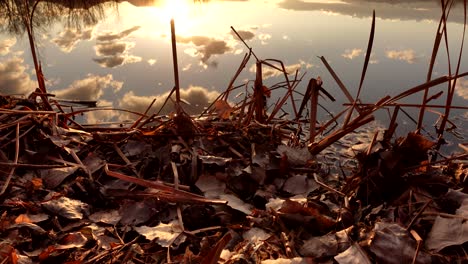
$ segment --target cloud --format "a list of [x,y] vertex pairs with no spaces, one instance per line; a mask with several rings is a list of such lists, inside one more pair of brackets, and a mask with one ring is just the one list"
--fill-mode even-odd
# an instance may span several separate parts
[[79,41],[86,40],[90,40],[92,37],[94,28],[88,28],[84,30],[67,28],[65,30],[61,32],[58,36],[52,40],[61,50],[68,53],[72,51],[75,47]]
[[386,57],[390,59],[404,61],[410,64],[412,64],[418,61],[419,58],[415,55],[415,51],[411,49],[407,49],[405,50],[392,50],[386,51]]
[[233,50],[227,43],[227,42],[223,40],[219,40],[212,38],[204,36],[193,36],[189,37],[177,36],[177,42],[187,44],[192,44],[196,46],[195,51],[188,49],[186,51],[189,55],[196,56],[201,55],[201,61],[203,64],[216,67],[218,63],[214,61],[210,62],[207,61],[214,55],[220,55],[224,54]]
[[103,94],[105,89],[112,89],[116,91],[120,90],[124,83],[114,80],[112,75],[110,74],[103,76],[88,74],[86,78],[79,80],[74,81],[71,85],[64,89],[60,90],[53,91],[57,98],[63,99],[80,100],[98,100]]
[[95,46],[96,55],[101,57],[95,58],[92,59],[102,67],[108,68],[112,68],[124,65],[138,62],[143,61],[141,57],[130,55],[129,52],[135,45],[135,43],[122,41],[121,40],[129,35],[136,30],[141,27],[137,26],[117,33],[112,33],[108,32],[98,36],[97,38],[97,42]]
[[466,78],[461,78],[457,80],[457,83],[455,89],[456,94],[466,100],[468,100],[468,79]]
[[[297,70],[307,68],[305,69],[310,68],[314,66],[303,61],[299,61],[298,63],[289,65],[285,65],[285,69],[288,74],[294,74]],[[263,66],[262,69],[263,80],[274,77],[282,76],[285,74],[284,73],[278,70],[268,66]],[[249,69],[250,72],[255,73],[256,71],[256,66],[254,63]]]
[[147,63],[152,66],[153,65],[157,63],[157,60],[155,59],[149,59],[148,58]]
[[[94,110],[96,111],[91,111],[86,113],[85,116],[86,122],[89,124],[102,124],[103,122],[107,122],[111,121],[119,116],[118,112],[114,110]],[[99,100],[97,103],[97,107],[113,107],[113,103],[109,101],[103,100]]]
[[263,45],[266,45],[267,44],[267,40],[271,39],[271,35],[269,34],[262,33],[264,34],[261,34],[257,37],[261,40],[261,44]]
[[32,92],[37,85],[35,81],[31,80],[30,76],[28,73],[29,67],[25,64],[23,59],[15,56],[16,57],[9,58],[1,62],[0,63],[0,94],[20,94],[24,95]]
[[99,34],[96,38],[97,41],[102,42],[108,42],[122,39],[128,36],[132,33],[140,28],[140,26],[135,26],[133,27],[122,31],[117,33],[113,32],[106,32]]
[[121,55],[109,56],[97,58],[92,59],[102,67],[108,68],[112,68],[128,64],[134,63],[142,61],[141,57],[125,54]]
[[363,53],[363,50],[361,49],[353,49],[351,50],[347,49],[346,48],[345,53],[342,54],[343,57],[351,60],[359,56]]
[[[253,39],[255,36],[255,34],[253,32],[245,30],[237,30],[237,32],[245,42],[246,41]],[[236,39],[238,38],[236,34],[232,31],[231,30],[231,35]]]
[[[420,21],[422,20],[439,21],[441,11],[439,1],[415,0],[417,1],[407,0],[354,0],[332,1],[326,1],[316,2],[297,0],[284,0],[278,4],[280,8],[298,11],[320,11],[333,14],[338,14],[361,18],[368,18],[372,16],[372,10],[377,10],[376,14],[377,18],[393,20],[413,20]],[[459,23],[463,23],[464,19],[463,12],[454,12],[450,16],[449,21]]]
[[1,56],[8,54],[10,52],[10,48],[16,44],[16,38],[14,37],[12,38],[6,39],[2,41],[0,41],[0,55],[3,55]]
[[100,43],[96,44],[95,48],[97,57],[98,56],[114,56],[120,54],[121,54],[127,51],[135,45],[134,43],[126,42],[103,42],[105,43]]
[[[211,91],[205,88],[196,86],[190,86],[189,88],[180,90],[180,95],[181,99],[190,103],[190,105],[183,103],[182,104],[183,109],[189,114],[199,114],[215,100],[220,93],[216,91]],[[125,109],[143,113],[155,98],[157,100],[148,113],[150,114],[156,113],[161,107],[169,94],[169,91],[163,94],[152,96],[141,96],[135,95],[133,91],[126,93],[118,103],[119,107]],[[174,110],[174,104],[170,99],[166,105],[160,113],[163,114],[168,114]],[[120,118],[122,120],[135,117],[128,114],[122,114]]]
[[192,64],[188,64],[182,68],[182,71],[187,71],[191,68]]

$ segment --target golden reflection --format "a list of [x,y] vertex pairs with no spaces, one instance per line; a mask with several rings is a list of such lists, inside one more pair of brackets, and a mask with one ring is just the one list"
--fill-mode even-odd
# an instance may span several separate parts
[[176,23],[176,27],[185,28],[190,26],[191,10],[194,4],[192,0],[163,0],[157,8],[159,15],[163,22],[167,22],[174,18]]

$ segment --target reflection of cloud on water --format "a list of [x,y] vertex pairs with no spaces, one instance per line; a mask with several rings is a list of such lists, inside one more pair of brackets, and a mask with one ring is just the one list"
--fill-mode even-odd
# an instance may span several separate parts
[[65,30],[60,33],[57,37],[52,40],[62,51],[68,53],[72,51],[75,47],[79,41],[88,40],[92,38],[94,28],[88,28],[84,30],[67,28]]
[[398,60],[407,62],[408,64],[412,64],[418,61],[419,59],[419,57],[415,55],[415,51],[412,49],[408,49],[404,50],[390,50],[386,51],[386,54],[387,58],[395,60]]
[[262,34],[261,34],[257,37],[261,40],[261,44],[264,45],[268,44],[267,40],[268,42],[269,38],[270,40],[272,36],[269,34],[264,33]]
[[14,36],[13,38],[9,38],[2,41],[0,41],[0,55],[3,55],[1,56],[8,54],[10,52],[10,48],[16,44],[16,39]]
[[138,25],[129,29],[116,33],[110,32],[106,32],[101,34],[97,36],[97,43],[95,47],[96,55],[101,57],[95,58],[92,59],[102,67],[112,68],[126,64],[134,63],[142,61],[141,57],[134,56],[129,54],[129,50],[135,46],[135,43],[121,41],[121,40],[140,28]]
[[195,56],[201,55],[201,61],[203,64],[216,67],[218,62],[214,61],[209,62],[208,60],[214,55],[222,55],[233,50],[233,48],[229,46],[227,42],[223,40],[220,40],[213,38],[205,36],[193,36],[189,37],[177,36],[177,42],[187,44],[193,44],[196,48],[195,52],[189,49],[186,50],[190,55]]
[[100,43],[96,44],[95,48],[97,57],[98,56],[113,56],[117,54],[121,54],[129,50],[129,49],[134,47],[135,45],[134,43],[126,42],[103,42],[105,43]]
[[[85,116],[86,118],[86,122],[90,124],[101,124],[105,122],[108,122],[117,117],[118,117],[119,113],[117,111],[113,110],[97,110],[95,111],[87,112]],[[109,101],[105,100],[99,100],[97,103],[97,107],[113,107],[113,103]]]
[[124,38],[128,36],[132,33],[140,28],[140,26],[134,26],[134,27],[127,29],[117,33],[113,32],[106,32],[99,34],[96,38],[97,41],[102,42],[107,42],[119,40]]
[[107,68],[112,68],[126,64],[137,63],[135,62],[139,62],[143,59],[140,57],[134,56],[132,55],[124,54],[122,55],[109,56],[98,58],[93,58],[93,61],[97,62],[100,66]]
[[0,94],[21,94],[25,95],[33,91],[33,89],[37,86],[35,82],[31,80],[30,75],[26,72],[30,69],[24,62],[22,58],[15,56],[16,57],[8,58],[0,63]]
[[123,82],[121,82],[114,80],[112,75],[110,74],[103,76],[88,74],[86,78],[79,80],[74,81],[71,85],[64,89],[60,90],[53,91],[57,98],[63,99],[80,100],[98,100],[104,93],[103,89],[113,89],[114,92],[119,90],[122,88]]
[[[457,82],[455,90],[456,94],[461,97],[465,99],[466,100],[468,100],[468,79],[464,78],[461,78],[457,80]],[[468,115],[468,112],[467,113]]]
[[[376,16],[383,19],[400,20],[414,20],[418,21],[423,20],[428,20],[439,21],[441,13],[440,1],[426,1],[418,0],[414,1],[408,0],[399,1],[387,0],[350,0],[323,2],[313,2],[298,0],[284,0],[278,4],[280,8],[299,11],[321,11],[329,13],[337,13],[343,15],[347,15],[362,18],[372,16],[372,10],[376,9]],[[458,23],[463,23],[463,12],[451,12],[449,19],[449,21],[454,21]]]
[[[299,61],[298,63],[289,65],[285,65],[285,69],[288,74],[293,74],[298,70],[303,69],[307,69],[312,67],[314,66],[310,64],[303,61]],[[263,65],[262,70],[263,79],[266,79],[274,77],[283,76],[284,74],[283,72],[273,68],[269,66]],[[256,71],[256,66],[254,63],[249,69],[250,72],[255,73]],[[278,67],[280,67],[281,66],[274,64]]]
[[361,49],[355,49],[349,50],[351,49],[347,49],[346,48],[345,53],[342,54],[342,57],[346,58],[351,60],[359,56],[363,53],[363,50]]
[[[190,105],[183,103],[182,104],[183,109],[189,114],[199,114],[215,100],[220,93],[216,91],[211,91],[205,88],[196,86],[192,86],[188,88],[179,90],[181,99],[190,103]],[[152,96],[141,96],[135,95],[133,91],[126,93],[118,103],[119,107],[125,109],[143,113],[155,98],[156,101],[149,112],[149,114],[157,113],[161,107],[169,94],[169,91],[163,94]],[[161,112],[161,114],[168,114],[174,110],[174,105],[172,100],[169,100],[168,102]],[[127,114],[123,114],[120,118],[121,120],[135,118]],[[173,100],[175,96],[173,93]]]
[[[255,35],[253,32],[245,30],[236,30],[239,35],[240,35],[243,40],[247,41],[252,39],[256,36]],[[237,35],[232,31],[231,30],[231,35],[235,38],[237,39]]]

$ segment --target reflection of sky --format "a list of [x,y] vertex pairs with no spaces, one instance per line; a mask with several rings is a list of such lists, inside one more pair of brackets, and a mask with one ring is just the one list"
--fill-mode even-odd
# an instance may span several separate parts
[[[340,110],[344,97],[340,90],[316,56],[324,56],[349,89],[352,95],[356,93],[369,36],[372,10],[376,10],[376,33],[371,59],[363,88],[362,101],[373,102],[386,95],[395,95],[403,90],[424,82],[440,13],[437,1],[370,1],[360,0],[332,1],[311,1],[289,0],[265,1],[253,0],[249,1],[211,1],[201,4],[191,0],[187,7],[170,7],[181,12],[175,14],[181,86],[185,88],[192,87],[203,87],[209,91],[223,91],[235,72],[247,49],[240,43],[230,29],[232,25],[261,59],[281,59],[290,73],[300,68],[300,74],[306,72],[305,80],[320,75],[324,81],[324,87],[339,100],[334,111]],[[173,88],[172,57],[170,43],[170,30],[167,12],[160,6],[144,6],[147,1],[140,1],[140,8],[123,1],[118,12],[109,10],[105,20],[93,27],[77,29],[70,29],[57,25],[48,32],[44,32],[39,49],[49,91],[56,92],[57,96],[79,99],[105,100],[107,104],[132,108],[142,111],[153,98]],[[0,93],[26,93],[34,87],[30,54],[26,40],[9,36],[0,36]],[[451,56],[456,59],[462,27],[459,23],[463,12],[455,8],[451,13],[454,23],[449,24]],[[435,70],[435,77],[447,73],[445,50],[441,48]],[[466,81],[461,81],[454,104],[465,105],[468,95]],[[271,85],[283,80],[280,74],[271,69],[264,69],[265,85]],[[251,62],[238,79],[237,84],[255,77]],[[308,81],[304,81],[297,90],[303,91]],[[411,99],[420,104],[420,99],[416,96]],[[286,91],[277,91],[277,95],[283,95]],[[463,61],[468,61],[468,56],[464,54]],[[443,103],[443,98],[433,103]]]

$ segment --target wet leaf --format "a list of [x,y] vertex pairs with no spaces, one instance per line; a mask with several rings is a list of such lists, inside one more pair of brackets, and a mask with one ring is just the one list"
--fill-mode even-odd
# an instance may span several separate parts
[[60,168],[48,169],[40,170],[38,171],[40,176],[44,182],[45,186],[48,188],[53,189],[60,185],[66,178],[74,173],[79,168],[77,167],[63,167],[65,168]]
[[[378,262],[381,263],[397,264],[402,263],[411,263],[414,257],[416,250],[416,241],[412,239],[406,229],[395,223],[378,222],[374,228],[374,237],[371,242],[370,249],[375,255]],[[427,253],[420,251],[416,260],[416,263],[431,263],[431,258]],[[389,255],[393,256],[390,259]]]
[[251,204],[247,203],[246,203],[240,199],[238,197],[231,194],[222,194],[221,196],[220,194],[220,199],[228,202],[227,205],[232,208],[244,213],[248,215],[251,213],[254,208]]
[[94,213],[89,216],[89,219],[95,222],[99,222],[111,225],[115,225],[116,224],[120,221],[122,217],[118,210],[107,210],[105,211],[101,211]]
[[338,243],[335,234],[329,234],[324,236],[318,237],[313,237],[305,242],[299,249],[299,253],[303,256],[317,258],[321,258],[335,256],[338,252]]
[[281,258],[264,260],[260,263],[265,264],[304,264],[315,263],[310,260],[306,258],[296,257],[294,258]]
[[61,198],[51,200],[42,204],[42,206],[51,212],[57,215],[70,219],[83,219],[83,212],[87,212],[89,205],[86,204],[80,201],[71,199],[66,197],[59,197]]
[[70,233],[61,239],[56,247],[56,249],[62,249],[79,248],[83,247],[86,243],[87,242],[87,238],[80,232],[76,232],[74,233]]
[[294,148],[289,146],[283,145],[279,145],[276,150],[279,154],[283,154],[287,156],[287,159],[290,164],[294,166],[299,166],[307,164],[308,161],[313,158],[307,148]]
[[201,159],[203,164],[215,164],[219,166],[225,166],[227,162],[228,163],[232,161],[232,158],[228,158],[213,156],[207,156],[199,155],[198,157]]
[[131,201],[125,201],[121,207],[119,211],[121,215],[120,223],[124,225],[138,225],[146,223],[150,218],[157,214],[157,204],[152,200],[146,200],[142,201],[137,201],[139,202]]
[[306,175],[299,174],[297,174],[287,179],[283,186],[283,190],[291,194],[297,195],[298,194],[306,194],[311,192],[317,189],[318,185],[313,179],[309,179]]
[[29,229],[39,235],[45,235],[48,233],[43,228],[35,224],[31,223],[27,223],[23,222],[24,223],[20,223],[10,226],[10,229],[20,228],[24,227]]
[[105,161],[94,154],[89,154],[82,162],[83,164],[87,169],[90,173],[94,173],[103,167],[104,167],[105,163]]
[[372,263],[369,259],[367,255],[358,244],[357,245],[356,243],[351,246],[345,251],[341,253],[334,257],[335,260],[340,264],[370,264]]
[[439,216],[437,216],[430,232],[428,235],[425,245],[431,250],[439,251],[449,246],[456,245],[460,245],[468,241],[468,222],[464,218],[468,217],[468,199],[465,199],[461,207],[457,210],[456,215],[452,218],[446,218]]
[[260,228],[253,227],[242,235],[244,239],[249,241],[254,244],[258,244],[261,243],[266,240],[273,235],[269,233],[268,233],[264,230]]
[[134,227],[135,231],[144,236],[151,241],[155,239],[158,244],[164,247],[168,247],[171,243],[182,231],[177,221],[173,221],[168,224],[161,223],[154,227],[142,226],[138,227]]
[[145,153],[146,152],[150,152],[151,150],[151,145],[148,144],[142,141],[133,140],[129,140],[123,147],[123,151],[125,155],[125,156],[130,157],[140,155]]

